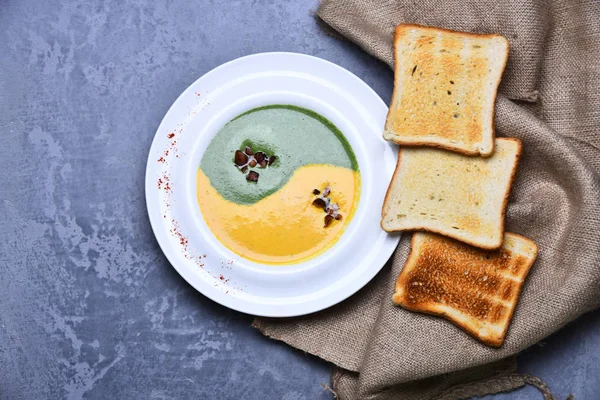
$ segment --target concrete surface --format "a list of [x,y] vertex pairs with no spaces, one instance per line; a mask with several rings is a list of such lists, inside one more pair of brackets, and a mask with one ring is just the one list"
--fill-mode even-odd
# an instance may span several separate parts
[[[188,286],[166,261],[152,235],[145,209],[143,184],[146,157],[154,132],[171,103],[195,79],[225,61],[251,53],[282,50],[311,54],[335,62],[360,76],[389,103],[392,79],[392,71],[351,44],[321,34],[309,11],[317,6],[315,1],[158,1],[130,0],[80,1],[0,0],[0,192],[0,399],[265,399],[306,400],[332,398],[320,385],[329,381],[330,364],[267,339],[249,326],[252,317],[227,310],[203,297]],[[572,391],[578,400],[600,398],[600,312],[585,316],[521,357],[521,369],[543,377],[561,399]],[[530,388],[492,399],[542,399]]]

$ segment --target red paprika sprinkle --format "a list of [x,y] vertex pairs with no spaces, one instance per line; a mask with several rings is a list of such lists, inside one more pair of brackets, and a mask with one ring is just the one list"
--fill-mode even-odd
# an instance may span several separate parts
[[170,133],[169,135],[168,133],[168,138],[170,139],[174,137],[176,135],[174,133]]

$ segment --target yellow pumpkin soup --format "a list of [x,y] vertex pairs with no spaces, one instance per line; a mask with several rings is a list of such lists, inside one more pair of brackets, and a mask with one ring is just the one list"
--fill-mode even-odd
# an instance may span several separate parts
[[[197,178],[197,189],[198,200],[208,226],[215,235],[226,247],[246,258],[256,262],[282,264],[299,262],[322,253],[335,243],[354,214],[357,202],[356,195],[361,182],[358,173],[349,169],[327,165],[309,165],[300,168],[294,173],[288,183],[275,193],[251,205],[242,205],[222,198],[211,185],[206,175],[199,168]],[[313,205],[315,188],[322,190],[328,186],[332,188],[330,198],[339,205],[339,211],[344,217],[339,223],[324,227],[323,210]]]

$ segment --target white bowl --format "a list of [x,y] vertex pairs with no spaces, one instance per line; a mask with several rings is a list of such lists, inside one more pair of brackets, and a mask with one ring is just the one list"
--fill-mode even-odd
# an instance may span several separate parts
[[[224,306],[250,314],[273,317],[289,317],[311,313],[331,306],[349,297],[371,280],[388,260],[399,240],[400,235],[389,235],[380,228],[381,206],[396,163],[397,149],[381,139],[387,108],[375,92],[365,83],[347,70],[319,58],[295,53],[263,53],[240,58],[222,65],[204,75],[184,91],[171,107],[158,128],[150,150],[146,173],[146,200],[152,228],[159,244],[169,261],[182,277],[201,293]],[[203,153],[213,137],[225,124],[238,115],[253,108],[272,104],[290,104],[313,110],[333,122],[344,134],[355,152],[361,175],[361,191],[358,209],[339,241],[322,255],[302,263],[281,266],[263,265],[245,259],[226,248],[212,233],[202,217],[196,196],[196,175]]]

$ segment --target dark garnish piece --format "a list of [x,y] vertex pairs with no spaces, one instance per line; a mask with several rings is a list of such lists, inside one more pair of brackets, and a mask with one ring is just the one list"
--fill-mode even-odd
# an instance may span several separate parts
[[237,166],[241,166],[245,164],[248,160],[248,156],[241,151],[240,150],[236,150],[234,159]]
[[241,168],[241,171],[244,173],[248,170],[248,166],[245,166]]
[[249,166],[253,168],[254,167],[256,167],[257,163],[257,161],[255,159],[251,159],[249,163]]
[[266,158],[266,154],[264,152],[258,151],[260,152],[256,152],[254,156],[259,164],[260,163]]
[[334,219],[335,218],[330,215],[326,215],[324,219],[324,227],[328,227],[333,221]]
[[256,182],[258,181],[259,175],[256,171],[250,171],[246,177],[247,181]]
[[273,155],[270,157],[269,158],[268,164],[269,166],[272,165],[277,158],[277,156]]
[[314,200],[312,204],[317,207],[320,208],[325,209],[326,207],[326,202],[322,198],[318,198]]
[[249,146],[246,146],[244,152],[249,156],[253,155],[254,154],[253,152]]
[[417,68],[417,65],[415,65],[411,73],[411,76],[413,76]]
[[318,196],[313,202],[312,204],[317,207],[323,209],[326,214],[324,221],[325,224],[324,227],[328,227],[335,220],[341,220],[342,216],[339,212],[340,208],[337,203],[332,203],[331,199],[328,197],[331,191],[329,186],[326,186],[321,195],[320,190],[316,189],[312,190],[314,195]]
[[263,168],[265,168],[267,165],[267,161],[263,159],[260,163],[260,167]]

